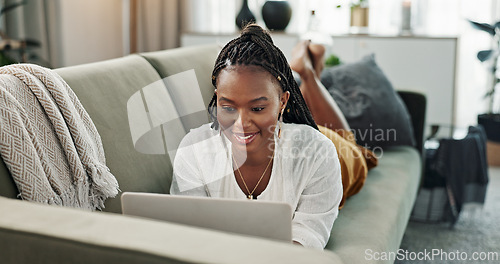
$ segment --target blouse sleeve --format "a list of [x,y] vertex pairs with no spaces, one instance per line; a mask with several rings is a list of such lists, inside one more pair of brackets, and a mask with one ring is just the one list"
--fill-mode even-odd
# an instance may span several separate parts
[[343,195],[342,186],[340,165],[335,147],[331,141],[321,141],[321,147],[311,159],[313,159],[310,177],[304,189],[299,198],[292,223],[293,236],[293,240],[307,247],[322,249],[325,247],[330,235],[333,224],[338,215],[338,207]]

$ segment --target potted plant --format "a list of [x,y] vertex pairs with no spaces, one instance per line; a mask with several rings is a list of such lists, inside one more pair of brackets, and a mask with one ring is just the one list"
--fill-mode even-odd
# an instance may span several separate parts
[[500,81],[500,70],[498,66],[500,54],[500,20],[494,24],[480,23],[469,20],[473,27],[480,30],[488,33],[492,36],[494,43],[492,49],[479,51],[477,57],[482,63],[491,63],[491,67],[488,69],[491,74],[492,80],[491,86],[485,95],[485,99],[488,99],[488,112],[483,114],[478,115],[478,124],[482,125],[486,132],[488,140],[495,142],[500,143],[500,108],[495,110],[495,93],[498,88]]
[[342,63],[340,59],[337,55],[333,54],[332,54],[327,58],[326,58],[325,62],[325,66],[328,67],[334,67],[332,66],[340,65]]

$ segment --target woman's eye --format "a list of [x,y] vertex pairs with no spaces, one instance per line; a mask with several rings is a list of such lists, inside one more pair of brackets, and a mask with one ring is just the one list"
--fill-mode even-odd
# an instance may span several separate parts
[[251,109],[253,110],[252,111],[258,112],[263,110],[265,108],[263,107],[255,107]]
[[227,106],[222,106],[223,111],[230,112],[234,112],[235,110],[235,108]]

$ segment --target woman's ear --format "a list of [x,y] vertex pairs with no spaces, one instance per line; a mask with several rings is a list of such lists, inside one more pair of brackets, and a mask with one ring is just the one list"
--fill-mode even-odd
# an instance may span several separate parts
[[284,109],[285,108],[288,101],[290,97],[290,93],[291,92],[287,91],[283,93],[282,94],[280,99],[281,103],[281,109]]

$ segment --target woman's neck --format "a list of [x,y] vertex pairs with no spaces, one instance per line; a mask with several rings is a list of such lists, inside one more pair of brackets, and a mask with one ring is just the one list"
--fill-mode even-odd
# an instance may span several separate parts
[[240,166],[244,166],[242,165],[253,167],[258,167],[267,164],[273,155],[274,151],[274,144],[269,145],[271,146],[265,148],[260,151],[251,153],[242,153],[242,152],[238,150],[232,149],[234,158],[238,164]]

